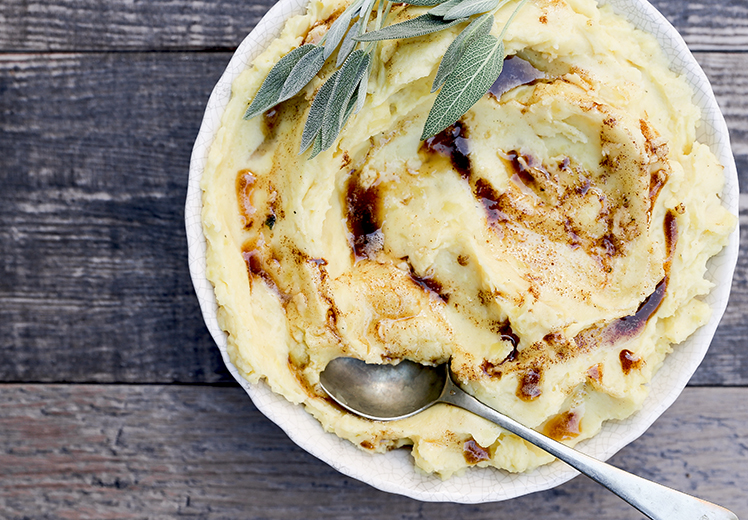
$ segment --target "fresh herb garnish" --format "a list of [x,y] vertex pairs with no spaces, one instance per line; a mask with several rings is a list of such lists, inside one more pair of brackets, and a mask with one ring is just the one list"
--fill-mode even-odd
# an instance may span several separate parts
[[[449,46],[440,63],[431,91],[440,90],[425,122],[421,140],[427,139],[453,124],[473,106],[490,88],[501,72],[506,55],[503,40],[507,27],[527,0],[520,1],[498,38],[490,34],[494,21],[493,14],[512,0],[405,0],[407,4],[432,8],[424,14],[400,23],[384,26],[393,3],[388,0],[354,0],[338,18],[318,44],[305,44],[289,52],[271,69],[244,115],[244,119],[250,119],[299,93],[321,70],[328,58],[337,50],[336,70],[318,90],[314,98],[303,130],[300,154],[311,147],[310,158],[331,146],[352,114],[363,108],[375,45],[380,40],[410,38],[440,31],[459,24],[467,24]],[[368,31],[372,14],[374,18],[373,31]]]

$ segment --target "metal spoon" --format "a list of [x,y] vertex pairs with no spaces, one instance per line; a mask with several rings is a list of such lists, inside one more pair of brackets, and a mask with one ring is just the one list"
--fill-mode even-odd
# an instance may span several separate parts
[[349,411],[372,420],[387,421],[410,417],[437,403],[447,403],[467,410],[495,423],[501,427],[543,449],[604,486],[653,520],[739,520],[735,514],[721,507],[631,474],[586,455],[528,428],[487,406],[462,390],[452,380],[447,365],[431,367],[405,360],[396,365],[374,365],[352,358],[336,358],[330,362],[320,375],[321,387],[338,403]]

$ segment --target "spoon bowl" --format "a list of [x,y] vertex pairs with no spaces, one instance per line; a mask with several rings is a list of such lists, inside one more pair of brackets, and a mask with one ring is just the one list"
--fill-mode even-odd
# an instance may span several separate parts
[[495,423],[506,430],[543,449],[612,491],[652,520],[738,520],[737,516],[729,510],[623,471],[575,450],[519,423],[482,403],[461,389],[452,379],[448,365],[424,366],[405,359],[396,365],[384,365],[368,364],[358,359],[341,357],[331,361],[320,375],[320,384],[327,394],[345,409],[365,418],[381,421],[396,420],[412,416],[437,403],[444,403],[457,406]]
[[402,419],[417,414],[437,402],[445,386],[446,365],[431,367],[404,360],[396,365],[369,365],[355,358],[336,358],[328,364],[326,368],[320,375],[320,383],[323,388],[336,402],[349,411],[368,419],[384,421]]

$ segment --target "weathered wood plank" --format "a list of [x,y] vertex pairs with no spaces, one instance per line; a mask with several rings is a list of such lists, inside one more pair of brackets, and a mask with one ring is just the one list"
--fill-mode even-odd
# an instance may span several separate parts
[[[276,2],[269,0],[208,2],[192,0],[156,0],[149,2],[136,2],[121,0],[103,3],[93,0],[58,0],[52,1],[4,0],[0,6],[0,51],[43,51],[176,50],[234,49],[265,13]],[[693,50],[744,50],[748,48],[748,5],[741,0],[717,0],[709,2],[670,0],[651,1],[681,33]]]
[[742,0],[721,0],[709,2],[686,0],[649,0],[681,34],[691,50],[695,51],[738,50],[745,50],[748,46],[748,5]]
[[[214,382],[231,380],[202,322],[187,271],[183,208],[190,152],[207,98],[230,56],[226,53],[90,53],[41,55],[27,54],[0,55],[0,222],[0,274],[0,381],[93,382]],[[744,347],[748,332],[748,255],[743,254],[736,274],[731,305],[706,360],[693,379],[693,385],[748,385],[748,351]],[[715,86],[731,130],[743,186],[748,186],[748,104],[743,85],[748,84],[748,54],[698,54]],[[747,254],[748,240],[743,240],[743,252]]]
[[85,50],[96,51],[119,50],[181,50],[234,49],[276,1],[274,0],[233,0],[218,2],[194,0],[157,0],[142,2],[119,0],[104,3],[94,0],[31,1],[22,0],[4,0],[0,6],[0,49],[27,51],[68,51]]
[[[404,497],[386,494],[346,477],[299,449],[274,425],[258,413],[241,389],[220,387],[85,385],[3,385],[0,400],[0,517],[10,520],[26,518],[45,519],[154,519],[192,516],[203,519],[246,518],[279,519],[321,518],[340,519],[474,519],[519,518],[620,520],[642,518],[623,502],[582,476],[556,489],[497,504],[469,505],[421,503]],[[747,517],[748,450],[745,445],[748,420],[748,389],[689,389],[649,432],[613,458],[613,464],[733,509],[742,518]]]
[[20,381],[217,381],[230,379],[202,322],[187,270],[183,209],[190,154],[207,98],[229,55],[173,54],[99,54],[44,57],[13,55],[0,57],[0,177],[3,187],[0,193],[0,249],[4,253],[0,262],[0,358],[0,379]]
[[748,357],[744,356],[748,327],[748,239],[748,187],[748,99],[745,88],[748,83],[748,54],[700,53],[695,55],[710,80],[730,131],[732,148],[736,159],[742,195],[740,204],[741,250],[733,282],[730,303],[706,358],[694,376],[691,383],[700,385],[713,384],[744,385],[748,383]]

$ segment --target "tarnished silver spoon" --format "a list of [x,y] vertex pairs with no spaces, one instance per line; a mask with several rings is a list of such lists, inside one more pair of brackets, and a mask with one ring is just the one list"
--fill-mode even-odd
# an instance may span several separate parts
[[447,365],[431,367],[405,360],[396,365],[382,365],[368,364],[355,358],[336,358],[330,362],[320,375],[320,382],[324,390],[339,404],[353,413],[372,420],[385,421],[405,418],[416,414],[437,403],[446,403],[462,408],[493,422],[512,433],[543,449],[604,486],[653,520],[739,520],[735,514],[721,507],[631,474],[586,455],[541,434],[490,408],[462,390],[452,380]]

